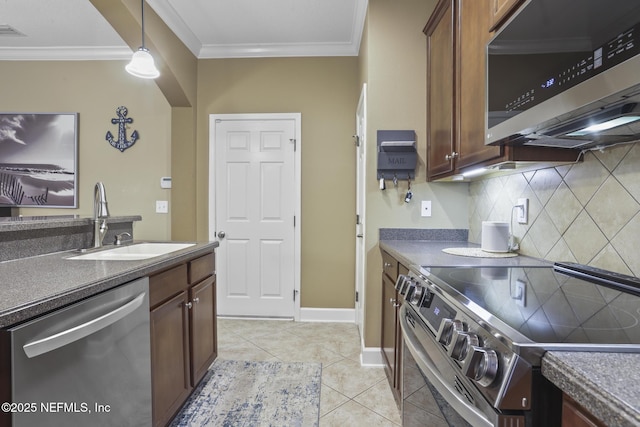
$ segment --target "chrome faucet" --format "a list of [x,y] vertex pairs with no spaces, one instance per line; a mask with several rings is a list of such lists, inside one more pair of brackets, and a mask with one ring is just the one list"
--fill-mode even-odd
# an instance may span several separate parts
[[107,208],[106,192],[102,182],[97,182],[94,189],[94,243],[93,247],[97,248],[102,246],[104,238],[108,229],[105,218],[109,217],[108,206]]

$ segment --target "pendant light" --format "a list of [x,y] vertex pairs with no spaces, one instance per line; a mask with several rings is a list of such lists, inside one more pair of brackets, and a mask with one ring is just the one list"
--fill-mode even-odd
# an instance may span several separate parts
[[155,65],[154,60],[149,51],[145,46],[144,41],[144,37],[145,33],[144,28],[144,0],[141,0],[142,22],[142,45],[133,55],[130,63],[125,68],[128,73],[137,77],[148,79],[152,79],[157,78],[160,74]]

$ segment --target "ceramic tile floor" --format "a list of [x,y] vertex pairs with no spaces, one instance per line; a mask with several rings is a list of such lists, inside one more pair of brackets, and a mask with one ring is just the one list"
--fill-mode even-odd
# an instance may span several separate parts
[[218,323],[218,357],[222,359],[322,363],[322,380],[320,414],[320,427],[346,426],[393,427],[401,425],[401,418],[386,377],[382,367],[362,367],[359,362],[360,354],[360,337],[356,324],[344,323],[330,323],[300,322],[273,320],[252,320],[219,318]]

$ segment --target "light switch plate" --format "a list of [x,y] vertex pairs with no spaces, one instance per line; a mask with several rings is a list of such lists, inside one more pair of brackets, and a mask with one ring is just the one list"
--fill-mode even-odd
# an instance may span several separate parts
[[168,213],[168,201],[158,201],[160,200],[156,201],[156,213]]
[[421,204],[421,216],[424,217],[431,217],[432,215],[432,210],[431,201],[422,201]]

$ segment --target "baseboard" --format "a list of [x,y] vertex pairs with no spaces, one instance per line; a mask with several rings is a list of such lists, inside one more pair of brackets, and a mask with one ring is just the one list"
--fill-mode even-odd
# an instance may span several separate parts
[[384,362],[382,357],[381,348],[368,348],[364,347],[361,351],[361,358],[360,362],[362,366],[384,366]]
[[300,321],[317,322],[336,322],[355,323],[355,309],[345,309],[323,308],[300,308]]

